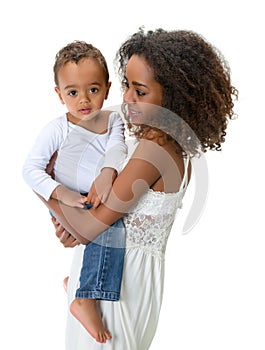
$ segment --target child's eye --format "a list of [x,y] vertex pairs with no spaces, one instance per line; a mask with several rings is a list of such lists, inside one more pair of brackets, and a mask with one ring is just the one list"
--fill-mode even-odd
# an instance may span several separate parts
[[71,96],[75,96],[77,93],[77,91],[76,90],[72,90],[67,93]]
[[89,89],[89,93],[94,94],[98,92],[100,90],[98,88],[94,87],[93,87]]

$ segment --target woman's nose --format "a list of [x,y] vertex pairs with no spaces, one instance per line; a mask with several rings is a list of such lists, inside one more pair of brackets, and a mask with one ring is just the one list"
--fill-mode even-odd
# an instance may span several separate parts
[[136,102],[136,97],[134,91],[130,89],[127,89],[124,93],[123,98],[124,102],[128,103],[131,102]]

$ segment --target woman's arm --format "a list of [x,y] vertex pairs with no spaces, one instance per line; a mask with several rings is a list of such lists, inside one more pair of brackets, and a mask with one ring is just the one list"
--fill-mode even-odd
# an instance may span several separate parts
[[[131,207],[135,205],[143,194],[163,175],[165,166],[175,163],[166,151],[162,147],[151,141],[142,140],[127,165],[114,182],[112,190],[106,203],[102,204],[97,208],[88,210],[70,207],[63,204],[56,200],[52,199],[44,202],[64,228],[79,241],[84,244],[95,239],[98,235],[104,231],[112,224],[127,213]],[[170,161],[165,161],[166,158],[170,158]]]

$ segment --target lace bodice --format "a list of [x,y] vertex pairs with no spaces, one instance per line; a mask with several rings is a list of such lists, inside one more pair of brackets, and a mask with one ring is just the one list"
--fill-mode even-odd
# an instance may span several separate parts
[[183,190],[176,193],[171,193],[157,192],[149,189],[142,197],[135,207],[131,209],[127,216],[123,219],[126,227],[126,247],[129,248],[138,247],[147,251],[156,256],[163,257],[165,252],[168,237],[175,218],[177,208],[181,206],[182,199],[184,192]]

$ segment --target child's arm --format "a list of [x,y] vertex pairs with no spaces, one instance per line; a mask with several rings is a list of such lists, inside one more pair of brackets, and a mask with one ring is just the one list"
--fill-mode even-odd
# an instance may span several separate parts
[[63,141],[65,130],[67,125],[65,120],[62,118],[58,118],[48,123],[40,132],[33,146],[27,156],[24,163],[23,168],[23,176],[25,181],[31,188],[35,192],[39,194],[47,200],[50,198],[51,194],[59,184],[51,175],[51,173],[47,174],[46,169],[50,161],[54,156]]
[[59,201],[69,206],[73,207],[84,208],[84,204],[87,200],[85,196],[83,196],[76,192],[72,191],[68,189],[62,185],[58,185],[54,190],[51,195],[51,198]]
[[127,155],[127,145],[125,144],[124,129],[124,124],[122,119],[120,115],[116,112],[112,112],[109,114],[108,131],[108,140],[106,148],[104,162],[102,167],[101,172],[97,177],[93,183],[87,197],[87,203],[91,203],[94,208],[98,207],[100,203],[104,203],[107,199],[113,183],[115,179],[120,171],[124,163],[124,161]]
[[124,129],[125,131],[124,123],[120,115],[116,112],[112,112],[109,116],[108,131],[108,141],[106,146],[104,162],[102,168],[111,168],[116,170],[118,174],[122,169],[124,165],[124,162],[127,156],[127,146],[125,142]]

